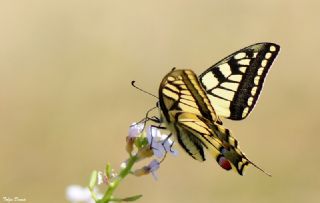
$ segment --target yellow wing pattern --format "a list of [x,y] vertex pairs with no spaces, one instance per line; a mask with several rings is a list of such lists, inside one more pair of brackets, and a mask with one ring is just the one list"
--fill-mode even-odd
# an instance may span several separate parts
[[205,90],[216,113],[220,116],[234,120],[240,120],[246,118],[255,106],[262,88],[265,78],[270,68],[280,49],[279,45],[272,43],[258,43],[242,49],[234,53],[212,66],[199,76],[200,83]]
[[208,150],[213,155],[220,166],[227,170],[234,169],[241,175],[243,175],[244,168],[249,164],[254,164],[248,160],[238,147],[238,143],[236,139],[231,136],[229,130],[223,127],[221,122],[216,114],[204,89],[200,84],[198,79],[192,70],[173,70],[163,78],[159,90],[159,101],[161,116],[161,122],[174,134],[175,134],[179,143],[186,152],[195,159],[201,161],[205,161],[204,149]]

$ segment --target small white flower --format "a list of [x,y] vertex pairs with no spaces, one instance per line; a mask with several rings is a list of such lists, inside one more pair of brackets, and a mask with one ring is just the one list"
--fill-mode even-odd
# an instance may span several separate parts
[[156,173],[154,172],[160,168],[160,162],[158,160],[154,159],[148,164],[149,165],[144,166],[141,168],[134,170],[133,173],[135,176],[140,176],[147,175],[151,173],[154,179],[156,180],[158,179]]
[[[79,185],[71,185],[67,187],[66,192],[66,199],[72,203],[95,203],[95,202],[92,198],[91,193],[88,187],[83,187]],[[100,193],[96,187],[94,190],[97,198],[100,199],[104,196]]]
[[158,180],[158,178],[155,172],[157,170],[160,168],[160,163],[159,161],[154,159],[154,160],[151,161],[148,166],[149,168],[149,170],[155,180]]
[[148,126],[147,131],[146,133],[148,142],[151,146],[152,149],[155,156],[159,158],[163,158],[165,155],[165,153],[169,152],[174,155],[177,155],[177,151],[172,149],[173,142],[169,137],[168,139],[168,135],[162,134],[161,135],[161,131],[158,128],[154,127]]
[[112,179],[118,176],[118,175],[112,168],[110,175],[111,180]]
[[144,128],[144,123],[131,123],[133,124],[129,127],[129,131],[128,136],[130,138],[135,138],[139,136],[142,132]]
[[92,199],[90,190],[86,187],[83,187],[78,185],[71,185],[67,187],[66,192],[66,196],[67,200],[73,203],[85,202],[88,203],[92,203],[96,202]]
[[105,184],[108,185],[109,183],[109,182],[108,178],[104,172],[100,171],[98,172],[97,181],[97,185]]
[[120,168],[123,169],[127,167],[127,161],[128,160],[124,161],[120,164]]
[[132,123],[132,124],[129,128],[128,136],[126,138],[126,150],[131,156],[134,149],[134,144],[136,139],[141,136],[142,138],[142,133],[144,129],[144,123],[140,122],[138,124],[136,123]]

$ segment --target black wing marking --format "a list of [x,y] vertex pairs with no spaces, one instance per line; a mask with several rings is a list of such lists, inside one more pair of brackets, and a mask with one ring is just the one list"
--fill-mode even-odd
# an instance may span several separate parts
[[[244,173],[245,166],[252,164],[242,152],[238,147],[238,143],[236,139],[230,135],[230,131],[222,126],[213,123],[207,119],[201,116],[186,112],[180,112],[175,115],[176,119],[176,125],[178,141],[188,154],[192,156],[195,160],[204,161],[205,159],[203,153],[203,147],[207,149],[215,158],[219,165],[228,170],[219,163],[219,160],[223,157],[232,165],[229,165],[241,175]],[[184,140],[181,144],[180,140]],[[258,167],[262,172],[263,170]]]
[[193,113],[199,115],[201,115],[206,118],[213,121],[217,121],[218,119],[214,110],[207,95],[194,72],[190,70],[174,70],[168,74],[164,78],[160,85],[159,92],[159,99],[160,107],[167,121],[170,123],[171,119],[168,113],[170,111],[180,111]]
[[199,77],[200,82],[206,91],[210,100],[211,104],[214,108],[217,114],[217,115],[234,120],[240,120],[246,118],[255,106],[263,85],[264,80],[272,64],[280,49],[279,45],[271,43],[259,43],[247,47],[236,52],[230,55],[208,69],[203,73]]

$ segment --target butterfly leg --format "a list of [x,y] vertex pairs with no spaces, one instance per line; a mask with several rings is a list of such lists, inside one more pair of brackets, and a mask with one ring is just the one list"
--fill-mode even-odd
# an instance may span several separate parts
[[160,123],[160,119],[158,117],[154,116],[150,117],[146,117],[142,119],[138,122],[137,123],[137,124],[142,123],[144,123],[145,126],[146,122],[150,121],[150,120],[157,123]]
[[150,149],[154,149],[158,150],[158,149],[151,147],[153,146],[153,142],[154,136],[152,133],[152,128],[161,129],[166,129],[166,128],[159,125],[159,126],[154,125],[150,125],[151,131],[151,136],[150,134],[151,138],[149,145],[150,143]]
[[149,117],[149,113],[158,107],[153,107],[147,111],[145,117],[146,118],[144,118],[137,123],[146,122],[144,121],[151,119]]
[[155,109],[156,108],[158,107],[154,107],[150,109],[149,109],[146,114],[144,118],[139,121],[138,123],[144,123],[144,127],[143,127],[142,131],[144,130],[147,122],[150,121],[160,124],[161,122],[160,118],[156,116],[149,117],[149,113]]
[[[161,163],[165,158],[168,151],[168,150],[165,145],[166,143],[172,135],[172,133],[170,133],[165,139],[161,141],[161,145],[162,149],[158,147],[152,147],[154,146],[153,144],[154,140],[152,139],[154,139],[154,135],[153,134],[149,135],[151,136],[150,143],[149,142],[150,146],[150,149],[155,150],[161,150],[163,149],[164,154],[160,162]],[[158,125],[153,125],[149,126],[152,128],[161,129],[166,129],[168,128],[161,126],[160,124]],[[175,142],[172,142],[169,147],[170,152],[173,153],[174,151],[173,152],[172,147],[174,143]],[[151,132],[152,134],[152,129]]]
[[[172,133],[170,133],[162,142],[161,144],[163,148],[165,153],[163,157],[160,162],[161,164],[163,162],[166,157],[167,153],[167,148],[166,150],[165,144],[172,135]],[[172,147],[174,143],[174,140],[170,145],[169,149],[172,154],[173,152]]]
[[[142,119],[138,122],[135,124],[143,123],[143,126],[142,131],[144,131],[147,123],[149,121],[151,121],[155,123],[159,123],[159,124],[161,123],[160,118],[156,117],[157,116],[153,116],[151,117],[146,117]],[[154,127],[156,127],[155,125]],[[159,126],[160,128],[160,125]]]
[[[166,150],[164,144],[164,143],[168,141],[168,140],[172,135],[172,133],[170,133],[164,140],[162,143],[163,148]],[[170,145],[170,149],[169,147],[170,152],[173,152],[172,147],[174,143],[174,140]]]

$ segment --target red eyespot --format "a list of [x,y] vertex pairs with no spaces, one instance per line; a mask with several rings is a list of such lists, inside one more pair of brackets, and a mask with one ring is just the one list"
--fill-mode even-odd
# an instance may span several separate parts
[[218,161],[218,163],[223,169],[227,170],[231,170],[232,168],[230,163],[225,157],[221,156]]

